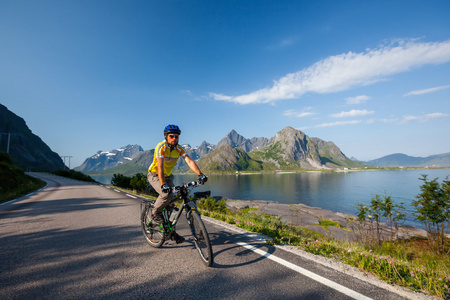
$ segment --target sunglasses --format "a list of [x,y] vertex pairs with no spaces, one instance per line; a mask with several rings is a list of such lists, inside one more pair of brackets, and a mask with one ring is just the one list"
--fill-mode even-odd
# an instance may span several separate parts
[[173,139],[178,138],[179,138],[179,135],[168,135],[169,137]]

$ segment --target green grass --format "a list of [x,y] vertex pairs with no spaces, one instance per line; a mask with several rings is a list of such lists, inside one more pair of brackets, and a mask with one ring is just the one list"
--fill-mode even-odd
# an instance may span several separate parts
[[29,193],[40,188],[45,185],[45,182],[33,177],[26,175],[23,170],[19,168],[13,164],[9,155],[5,153],[0,153],[0,202],[8,201]]
[[[392,242],[384,242],[380,245],[374,246],[366,246],[361,243],[349,243],[332,240],[300,226],[295,226],[265,213],[249,208],[235,211],[227,208],[225,198],[218,202],[211,198],[197,200],[197,206],[202,214],[237,226],[246,230],[263,234],[272,239],[267,241],[268,244],[288,244],[313,254],[327,257],[358,268],[374,275],[388,283],[406,287],[414,291],[421,291],[447,300],[450,296],[450,257],[446,255],[438,255],[431,251],[427,244],[427,240],[415,238],[408,240],[400,240]],[[339,226],[337,222],[327,221],[322,221],[320,225],[325,227],[332,226]]]

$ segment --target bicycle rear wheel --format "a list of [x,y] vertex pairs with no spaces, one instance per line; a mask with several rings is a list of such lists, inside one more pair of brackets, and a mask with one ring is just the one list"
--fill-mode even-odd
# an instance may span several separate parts
[[194,240],[195,245],[201,257],[202,261],[206,266],[210,267],[213,262],[213,258],[212,249],[208,233],[200,216],[197,211],[191,211],[189,219],[189,223]]
[[153,227],[151,223],[152,217],[152,206],[147,204],[143,210],[142,209],[141,220],[142,232],[148,244],[153,247],[158,248],[162,246],[165,240],[163,229],[158,226]]

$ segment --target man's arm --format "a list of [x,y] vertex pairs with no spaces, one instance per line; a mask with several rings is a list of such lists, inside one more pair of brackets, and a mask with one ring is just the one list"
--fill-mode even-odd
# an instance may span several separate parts
[[157,160],[158,172],[158,176],[161,186],[167,183],[165,182],[164,167],[164,158],[157,157],[156,160]]
[[187,163],[191,170],[195,172],[198,175],[202,174],[201,173],[201,172],[194,160],[193,160],[186,154],[184,157],[185,162]]

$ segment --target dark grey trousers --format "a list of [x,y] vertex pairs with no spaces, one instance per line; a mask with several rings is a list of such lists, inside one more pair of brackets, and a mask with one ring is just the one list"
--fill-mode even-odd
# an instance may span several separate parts
[[[163,209],[172,201],[174,196],[172,192],[168,193],[163,193],[161,189],[161,183],[160,183],[158,175],[155,173],[149,172],[147,176],[147,178],[150,184],[155,190],[159,195],[155,203],[152,213],[153,215],[157,214],[162,213]],[[173,181],[173,176],[171,173],[171,175],[165,178],[167,186],[173,187],[174,186]]]

